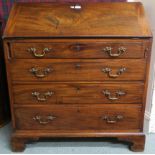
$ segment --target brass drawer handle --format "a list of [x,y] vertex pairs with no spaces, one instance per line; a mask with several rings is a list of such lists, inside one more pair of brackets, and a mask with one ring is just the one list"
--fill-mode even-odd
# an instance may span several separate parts
[[123,67],[117,70],[119,71],[115,72],[117,73],[115,74],[110,73],[112,72],[112,69],[108,68],[104,68],[103,67],[102,72],[107,73],[110,78],[115,78],[119,77],[122,73],[126,71],[126,69],[127,68]]
[[41,58],[45,56],[46,52],[50,52],[51,50],[51,48],[44,48],[41,52],[37,52],[37,49],[35,48],[29,48],[28,51],[33,53],[34,56],[38,58]]
[[118,100],[120,96],[123,96],[127,94],[125,92],[120,90],[115,92],[116,96],[115,94],[115,97],[113,97],[111,96],[111,92],[107,90],[103,90],[102,93],[110,100]]
[[57,118],[54,116],[48,115],[50,116],[44,117],[37,115],[34,117],[33,118],[34,121],[38,121],[39,124],[43,124],[44,125],[49,123],[55,119]]
[[50,97],[55,93],[51,91],[49,91],[47,92],[43,94],[42,94],[39,92],[32,92],[32,96],[36,97],[37,100],[42,102],[47,101],[48,97]]
[[114,57],[118,57],[124,53],[125,51],[126,53],[126,48],[122,47],[118,48],[118,49],[117,53],[112,53],[112,48],[110,47],[105,47],[103,50],[109,54],[109,56]]
[[110,124],[114,124],[123,119],[124,117],[121,115],[119,115],[111,117],[106,115],[107,116],[103,116],[102,119],[106,121],[106,122]]
[[43,78],[47,76],[47,75],[53,71],[54,70],[50,68],[46,68],[42,70],[37,69],[37,68],[34,67],[29,70],[31,74],[32,73],[35,77],[39,78]]

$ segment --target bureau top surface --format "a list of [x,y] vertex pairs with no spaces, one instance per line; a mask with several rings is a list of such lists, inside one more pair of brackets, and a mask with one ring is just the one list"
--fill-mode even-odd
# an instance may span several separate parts
[[54,3],[16,3],[12,9],[3,37],[5,38],[16,37],[31,37],[29,38],[36,37],[60,37],[58,38],[65,37],[104,37],[102,38],[111,37],[151,37],[151,33],[148,22],[146,18],[144,10],[142,4],[138,2],[130,3],[115,2],[111,3],[112,2],[102,3],[104,2],[100,3]]

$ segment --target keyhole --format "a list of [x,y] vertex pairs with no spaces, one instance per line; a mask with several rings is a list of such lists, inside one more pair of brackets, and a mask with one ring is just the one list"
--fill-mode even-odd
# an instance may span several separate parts
[[81,92],[80,91],[80,88],[78,86],[76,89],[77,93]]
[[81,67],[81,65],[79,64],[75,64],[75,68],[78,69],[82,68]]

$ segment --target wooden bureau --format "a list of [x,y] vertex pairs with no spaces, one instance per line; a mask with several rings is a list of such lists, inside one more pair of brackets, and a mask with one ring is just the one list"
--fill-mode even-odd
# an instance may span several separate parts
[[5,57],[11,104],[13,133],[12,136],[12,149],[15,151],[22,151],[29,140],[38,140],[39,138],[58,137],[113,137],[123,142],[129,142],[132,151],[143,151],[145,142],[145,136],[143,132],[143,124],[147,90],[152,39],[152,35],[141,3],[82,3],[78,4],[68,3],[16,3],[12,9],[3,37],[5,52]]

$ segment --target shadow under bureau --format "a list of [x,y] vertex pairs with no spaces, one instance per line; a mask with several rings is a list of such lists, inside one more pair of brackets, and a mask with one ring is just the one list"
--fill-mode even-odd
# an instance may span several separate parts
[[29,140],[37,140],[42,137],[46,138],[59,137],[114,137],[123,142],[129,142],[132,151],[143,151],[145,142],[145,136],[143,132],[143,123],[146,100],[152,39],[152,35],[141,3],[82,3],[78,4],[68,3],[16,3],[13,8],[10,15],[3,37],[5,52],[5,60],[7,68],[7,73],[11,106],[13,131],[11,143],[13,151],[22,151]]

